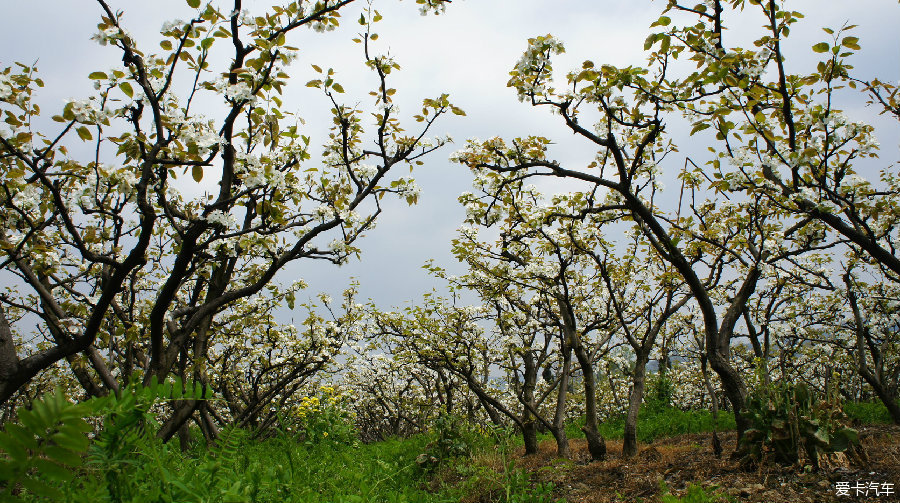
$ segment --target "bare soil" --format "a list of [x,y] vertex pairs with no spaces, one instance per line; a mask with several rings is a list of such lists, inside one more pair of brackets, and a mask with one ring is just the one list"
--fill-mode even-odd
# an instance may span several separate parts
[[[660,488],[662,480],[672,495],[684,495],[690,484],[702,485],[710,493],[719,493],[722,501],[784,503],[850,502],[861,501],[884,503],[900,501],[900,427],[890,425],[860,426],[860,436],[867,463],[852,462],[841,454],[832,456],[819,472],[807,472],[800,468],[766,462],[752,468],[728,455],[736,448],[734,432],[719,433],[725,452],[720,460],[712,453],[711,434],[689,434],[660,440],[648,445],[642,445],[638,456],[628,460],[621,458],[621,441],[607,441],[609,455],[606,461],[592,462],[584,440],[572,439],[572,461],[556,458],[555,444],[551,441],[541,443],[539,453],[525,457],[521,449],[515,453],[516,466],[532,473],[532,480],[554,483],[553,498],[564,498],[569,503],[637,502],[649,503],[662,501]],[[877,482],[881,494],[877,497],[872,489],[867,497],[856,487]],[[849,496],[838,495],[839,482],[849,483]],[[887,488],[881,484],[893,484],[893,495],[885,495]]]

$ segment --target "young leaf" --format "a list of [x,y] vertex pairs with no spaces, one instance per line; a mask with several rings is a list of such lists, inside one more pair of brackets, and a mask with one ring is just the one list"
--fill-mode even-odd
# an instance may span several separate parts
[[89,129],[85,126],[80,126],[76,130],[79,137],[83,140],[88,141],[92,140],[92,135]]

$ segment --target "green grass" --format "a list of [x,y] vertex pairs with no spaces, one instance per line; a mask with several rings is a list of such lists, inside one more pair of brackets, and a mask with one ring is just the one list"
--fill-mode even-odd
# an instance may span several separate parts
[[690,484],[682,497],[678,497],[670,493],[664,482],[661,485],[661,503],[708,503],[731,502],[735,500],[721,492],[717,491],[715,486],[706,489],[700,485]]
[[[712,413],[707,410],[691,410],[685,411],[675,408],[668,407],[659,409],[642,411],[638,418],[637,431],[638,441],[648,443],[656,439],[691,433],[701,433],[713,431],[713,422]],[[599,428],[599,432],[605,439],[621,439],[624,435],[625,419],[623,415],[603,421]],[[735,428],[734,416],[730,412],[719,411],[718,430],[723,431]],[[566,426],[566,433],[571,438],[583,438],[584,435],[580,428],[584,425],[584,417],[579,420]]]
[[[431,494],[422,489],[424,477],[415,460],[429,440],[425,435],[406,439],[391,439],[367,445],[344,445],[333,443],[310,445],[287,436],[255,441],[246,431],[233,430],[224,434],[218,446],[209,449],[198,446],[185,453],[180,452],[176,442],[164,445],[147,439],[136,442],[130,455],[116,460],[100,460],[93,454],[72,482],[59,486],[68,501],[150,501],[173,502],[230,501],[324,503],[379,502],[434,502],[455,501],[438,494]],[[25,501],[39,501],[29,497]]]
[[[657,439],[692,433],[703,433],[713,431],[712,413],[708,410],[685,410],[669,407],[643,409],[638,417],[637,434],[639,442],[648,443]],[[843,408],[848,417],[862,424],[889,424],[893,422],[886,408],[881,402],[843,402]],[[605,420],[599,427],[600,434],[606,439],[621,439],[624,435],[625,415]],[[733,414],[727,411],[719,411],[718,431],[732,430],[736,427]],[[567,425],[566,432],[569,438],[584,438],[581,428],[584,424],[584,417]]]
[[[466,455],[450,454],[447,467],[454,473],[456,482],[427,490],[433,471],[419,466],[415,460],[421,453],[437,453],[439,432],[402,439],[390,439],[370,444],[361,444],[352,440],[336,441],[306,442],[295,436],[281,435],[265,439],[255,439],[247,430],[225,429],[216,445],[208,448],[200,442],[183,454],[175,441],[164,445],[151,436],[132,430],[106,443],[96,438],[72,481],[56,480],[36,474],[64,494],[63,501],[135,502],[140,501],[179,502],[233,501],[318,503],[451,502],[482,492],[509,502],[548,502],[553,488],[534,485],[530,475],[509,465],[507,441],[521,442],[521,436],[515,435],[500,444],[483,435],[474,440],[473,433],[463,428],[463,433],[443,436],[467,444]],[[713,422],[708,410],[685,411],[667,407],[654,407],[643,410],[638,423],[638,439],[645,444],[662,437],[712,431]],[[847,415],[863,423],[890,423],[890,417],[882,403],[848,403],[844,404]],[[623,437],[624,416],[603,422],[599,431],[606,439]],[[733,414],[720,411],[718,428],[722,431],[734,428]],[[503,456],[495,463],[505,468],[499,471],[476,461],[479,456]],[[710,495],[694,490],[677,501],[713,501],[703,498]],[[566,432],[573,438],[582,437],[583,420],[569,425]],[[44,501],[27,491],[17,495],[24,501]],[[454,431],[462,426],[450,424],[447,428]]]
[[[701,433],[713,431],[714,422],[711,411],[705,410],[693,410],[685,411],[675,408],[665,408],[658,411],[648,411],[638,416],[637,437],[640,442],[649,443],[656,439],[691,433]],[[603,424],[600,429],[601,433],[609,438],[621,438],[624,434],[625,417],[621,417]],[[722,431],[736,428],[733,413],[719,411],[718,430]]]
[[850,419],[858,421],[863,424],[875,424],[884,423],[888,424],[892,422],[889,412],[882,402],[853,402],[845,401],[843,404],[843,409],[845,413]]
[[[553,484],[536,484],[529,473],[515,468],[508,457],[509,447],[502,448],[489,439],[480,439],[472,451],[473,459],[466,456],[447,458],[445,470],[458,474],[452,484],[428,484],[435,472],[421,468],[415,459],[421,454],[433,451],[437,435],[420,435],[405,439],[393,438],[370,444],[329,442],[309,443],[295,437],[283,435],[265,439],[255,439],[247,430],[225,430],[216,445],[209,448],[198,442],[182,453],[176,441],[164,445],[151,436],[129,435],[113,449],[103,452],[96,444],[92,446],[84,465],[77,469],[74,479],[68,482],[45,480],[62,493],[61,502],[241,502],[366,503],[449,503],[484,493],[503,503],[549,503]],[[498,459],[502,470],[478,462],[479,455]],[[17,495],[23,501],[47,501],[26,490]]]

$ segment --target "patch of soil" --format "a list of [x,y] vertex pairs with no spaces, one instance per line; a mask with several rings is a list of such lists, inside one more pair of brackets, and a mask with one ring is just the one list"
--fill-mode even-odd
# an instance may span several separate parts
[[[538,454],[526,456],[520,451],[516,453],[516,465],[532,473],[532,479],[538,482],[551,482],[555,485],[554,498],[565,498],[568,503],[640,502],[649,503],[661,501],[660,486],[663,481],[671,494],[683,496],[690,484],[701,485],[708,493],[716,492],[724,496],[721,501],[775,503],[875,502],[879,503],[900,502],[900,427],[891,425],[874,425],[859,428],[861,443],[868,460],[865,466],[854,465],[842,454],[834,455],[819,472],[807,473],[795,467],[788,467],[772,462],[750,469],[728,455],[735,450],[735,432],[720,432],[724,454],[720,460],[713,455],[711,434],[691,434],[658,440],[650,445],[642,445],[638,455],[628,460],[621,458],[622,441],[607,441],[608,457],[603,461],[591,462],[585,440],[571,439],[572,461],[556,458],[553,441],[542,442]],[[878,497],[871,488],[867,496],[856,488],[872,484],[879,485]],[[838,495],[840,482],[847,482],[849,495]],[[893,484],[891,495],[883,484]]]

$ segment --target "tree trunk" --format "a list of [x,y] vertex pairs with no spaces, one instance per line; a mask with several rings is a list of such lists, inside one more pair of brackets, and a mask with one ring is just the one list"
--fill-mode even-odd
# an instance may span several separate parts
[[632,457],[637,454],[638,450],[636,434],[636,428],[639,412],[643,399],[646,377],[646,365],[649,357],[649,353],[639,354],[636,355],[636,359],[633,377],[633,383],[630,395],[624,431],[623,448],[623,457],[628,458]]
[[534,418],[528,417],[523,423],[523,437],[525,449],[525,455],[532,455],[538,453],[537,426],[537,422]]
[[[872,387],[875,393],[887,408],[894,423],[900,425],[900,407],[897,402],[896,396],[887,389],[883,384],[880,371],[882,362],[880,356],[875,349],[867,326],[858,305],[857,297],[853,288],[849,270],[843,277],[847,289],[848,299],[854,316],[856,337],[855,354],[858,372],[863,379]],[[869,369],[866,356],[866,349],[867,345],[873,353],[876,367],[874,373]]]
[[740,375],[730,363],[727,356],[717,351],[708,352],[709,364],[718,375],[722,383],[723,390],[731,405],[735,418],[737,438],[738,442],[742,437],[744,432],[749,426],[748,420],[744,417],[742,413],[744,409],[746,397],[746,387],[743,380]]
[[701,369],[704,383],[710,398],[711,409],[713,418],[712,447],[716,458],[721,458],[722,452],[721,442],[718,437],[718,400],[715,393],[715,389],[712,384],[707,368],[707,364],[706,355],[701,355]]
[[582,373],[585,396],[585,408],[586,422],[582,429],[586,439],[592,460],[603,460],[606,456],[607,449],[604,440],[598,431],[599,418],[597,412],[595,375],[592,362],[576,328],[576,323],[573,312],[570,310],[571,306],[561,295],[557,301],[563,323],[563,332],[564,344],[574,352]]
[[202,402],[199,400],[190,399],[177,402],[174,407],[174,411],[167,421],[161,427],[156,436],[164,442],[168,442],[179,430],[183,426]]
[[589,450],[592,460],[596,461],[605,459],[607,452],[605,441],[598,431],[599,419],[597,409],[595,376],[591,362],[584,347],[579,343],[574,348],[582,372],[585,395],[585,408],[586,422],[582,429],[585,435]]
[[557,396],[557,401],[553,424],[553,426],[550,430],[556,441],[557,447],[557,455],[562,458],[569,459],[571,455],[569,443],[564,426],[567,396],[569,383],[569,377],[571,370],[571,349],[563,342],[563,359]]
[[886,407],[891,417],[894,424],[900,425],[900,405],[898,405],[896,396],[891,393],[889,393],[879,380],[869,378],[874,377],[870,373],[866,372],[863,376],[873,389],[878,397]]
[[536,408],[534,393],[537,381],[537,367],[531,354],[526,354],[523,359],[525,367],[522,391],[522,399],[527,404],[523,406],[522,421],[522,431],[526,455],[536,454],[538,452],[537,431],[537,426],[536,419],[530,408]]

